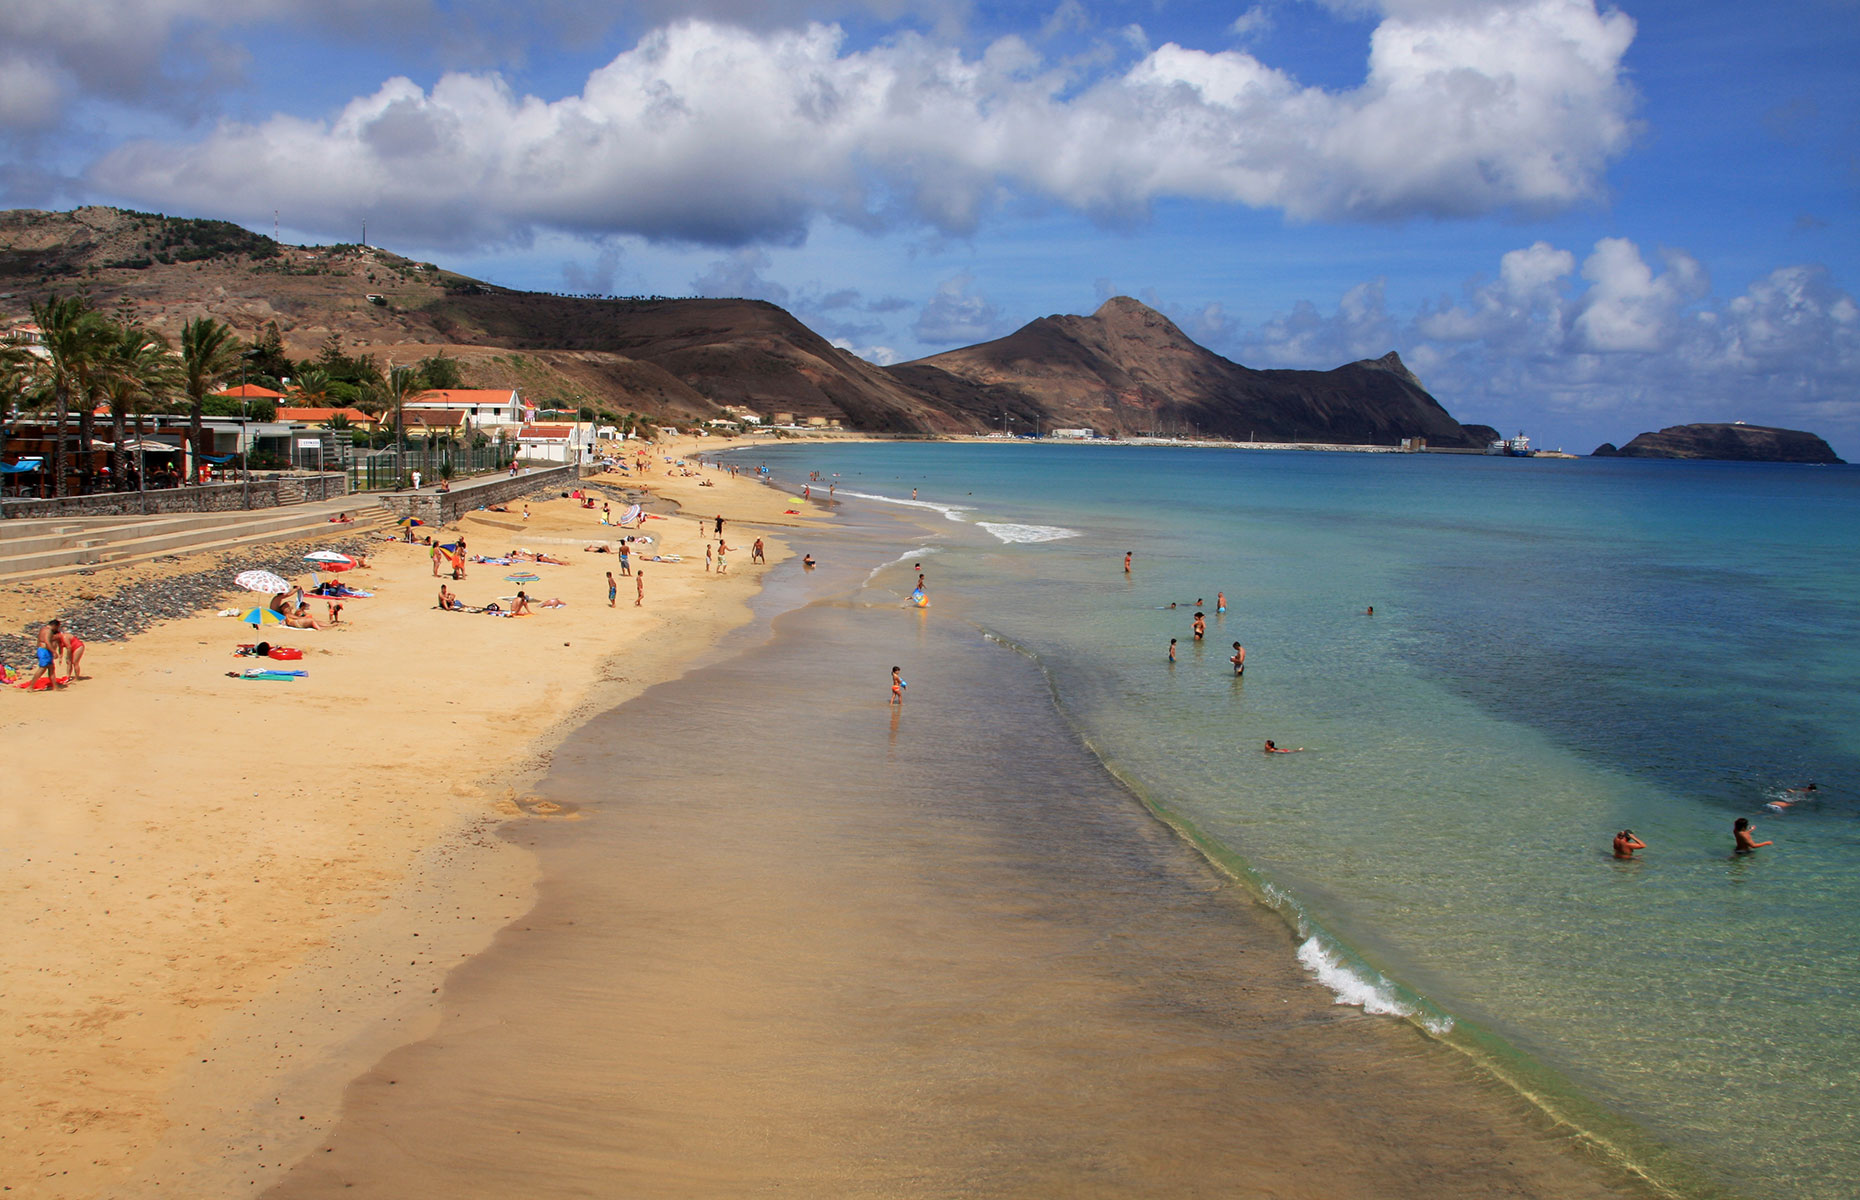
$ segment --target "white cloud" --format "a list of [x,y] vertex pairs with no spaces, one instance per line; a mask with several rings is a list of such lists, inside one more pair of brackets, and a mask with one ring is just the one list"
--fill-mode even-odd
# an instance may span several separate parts
[[1241,338],[1241,356],[1248,365],[1318,369],[1328,369],[1344,363],[1380,356],[1397,347],[1400,331],[1386,309],[1385,280],[1379,279],[1356,285],[1343,295],[1334,313],[1322,314],[1310,302],[1300,302],[1291,313],[1268,320],[1258,331]]
[[972,344],[990,340],[1007,332],[1001,312],[983,297],[969,292],[974,276],[965,272],[945,280],[921,311],[913,329],[918,341],[928,346],[943,347]]
[[758,248],[746,247],[737,250],[727,257],[714,261],[691,282],[696,295],[708,297],[763,299],[779,305],[788,304],[790,292],[787,287],[763,276],[772,263],[769,254]]
[[1384,336],[1457,418],[1513,428],[1549,421],[1586,438],[1584,448],[1668,424],[1737,419],[1805,428],[1834,440],[1860,441],[1860,305],[1818,264],[1778,267],[1730,299],[1713,298],[1704,267],[1684,250],[1664,250],[1657,270],[1631,241],[1614,238],[1599,240],[1578,268],[1575,255],[1542,242],[1504,255],[1495,278],[1469,285],[1460,300],[1421,306],[1410,320],[1393,320],[1369,299],[1374,284],[1359,285],[1328,315],[1305,302],[1241,339],[1249,366],[1330,366],[1365,354],[1364,340]]
[[1181,197],[1283,210],[1297,218],[1338,219],[1553,210],[1596,198],[1604,166],[1628,144],[1632,96],[1619,71],[1634,25],[1625,15],[1597,13],[1592,0],[1531,0],[1506,6],[1431,6],[1385,19],[1374,34],[1367,78],[1348,92],[1309,88],[1242,51],[1207,52],[1170,44],[1142,51],[1122,68],[1050,63],[1020,38],[1002,38],[974,58],[924,34],[904,33],[866,49],[851,50],[837,26],[760,31],[690,19],[655,31],[591,75],[580,95],[554,99],[514,94],[495,74],[448,73],[428,90],[397,77],[323,121],[279,115],[255,124],[228,122],[190,146],[144,142],[123,146],[93,166],[95,185],[131,201],[259,220],[286,206],[298,226],[346,230],[364,215],[391,236],[438,246],[522,240],[539,227],[727,244],[799,240],[819,216],[870,229],[911,222],[966,235],[1008,194],[1033,195],[1118,223],[1142,219],[1155,199]]

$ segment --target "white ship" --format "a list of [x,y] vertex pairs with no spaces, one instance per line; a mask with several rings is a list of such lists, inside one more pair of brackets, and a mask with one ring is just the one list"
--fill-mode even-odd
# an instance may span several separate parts
[[1490,442],[1485,450],[1486,455],[1517,457],[1532,457],[1535,453],[1530,446],[1528,437],[1521,432],[1511,439],[1500,439]]

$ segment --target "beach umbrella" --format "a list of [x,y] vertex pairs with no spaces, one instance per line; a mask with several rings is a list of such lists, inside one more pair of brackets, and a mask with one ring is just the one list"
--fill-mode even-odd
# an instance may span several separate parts
[[233,582],[240,588],[257,592],[275,593],[290,590],[292,586],[290,582],[271,572],[260,570],[249,570],[236,575]]
[[397,524],[402,527],[415,527],[424,525],[424,521],[418,518],[408,517],[400,520]]
[[283,624],[283,618],[275,611],[268,608],[255,608],[241,616],[243,621],[257,627],[264,624]]
[[540,581],[541,577],[538,575],[526,573],[508,575],[505,577],[506,581],[522,583],[527,583]]
[[316,563],[353,565],[354,560],[350,557],[337,552],[325,550],[318,550],[304,556],[305,561]]

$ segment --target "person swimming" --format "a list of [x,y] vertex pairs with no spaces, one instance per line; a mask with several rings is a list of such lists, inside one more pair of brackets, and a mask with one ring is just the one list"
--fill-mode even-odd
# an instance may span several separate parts
[[1304,748],[1284,748],[1278,747],[1273,739],[1267,739],[1264,744],[1264,752],[1275,754],[1285,754],[1301,752]]

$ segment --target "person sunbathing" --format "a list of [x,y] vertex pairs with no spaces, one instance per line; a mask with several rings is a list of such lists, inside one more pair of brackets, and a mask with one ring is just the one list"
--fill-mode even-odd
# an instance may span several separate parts
[[559,609],[567,606],[565,601],[558,597],[539,602],[538,607],[545,609]]
[[318,622],[311,613],[307,604],[300,603],[292,613],[285,618],[284,624],[290,628],[319,630],[329,627],[324,623]]

